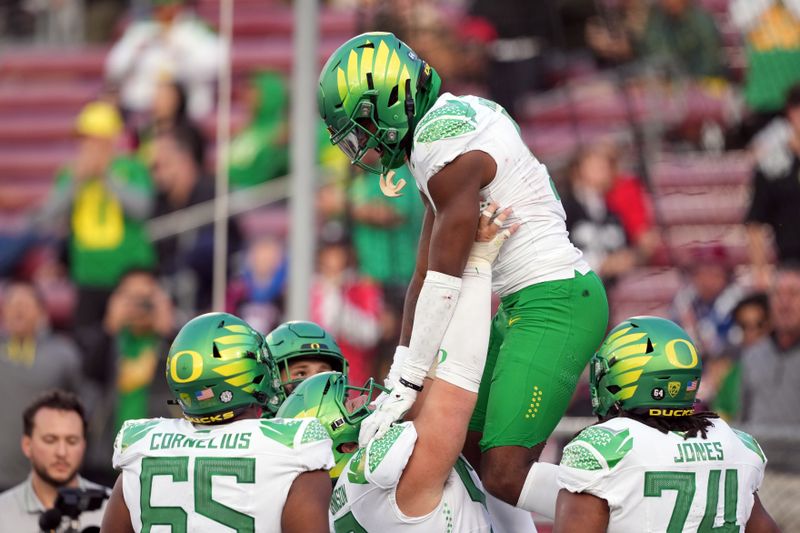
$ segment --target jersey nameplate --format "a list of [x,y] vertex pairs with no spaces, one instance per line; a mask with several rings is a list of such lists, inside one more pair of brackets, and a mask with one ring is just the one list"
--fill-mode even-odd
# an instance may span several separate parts
[[160,450],[182,448],[211,449],[248,449],[250,445],[251,432],[245,433],[231,433],[212,437],[208,439],[191,438],[181,433],[153,433],[150,438],[150,450]]
[[720,442],[686,442],[677,444],[677,454],[674,458],[674,462],[678,463],[704,461],[719,461],[724,460],[723,448]]

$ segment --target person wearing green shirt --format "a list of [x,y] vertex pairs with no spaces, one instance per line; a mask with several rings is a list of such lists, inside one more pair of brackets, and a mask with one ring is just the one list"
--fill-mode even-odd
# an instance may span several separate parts
[[116,380],[115,394],[114,431],[115,435],[126,420],[144,418],[166,414],[165,408],[168,392],[163,386],[159,388],[163,380],[157,379],[158,370],[163,369],[168,338],[173,333],[174,325],[173,306],[165,291],[161,288],[153,274],[144,270],[135,270],[126,274],[111,297],[103,326],[112,343],[112,352],[115,356]]
[[[403,293],[415,269],[415,255],[424,207],[413,194],[409,194],[390,199],[384,196],[380,189],[378,177],[374,174],[367,173],[357,176],[354,180],[349,193],[354,224],[353,231],[353,239],[358,258],[360,272],[387,287],[400,287]],[[405,164],[396,171],[396,180],[404,179],[410,182],[414,179]]]
[[153,206],[153,188],[148,171],[138,160],[117,153],[116,145],[123,128],[122,120],[117,110],[108,102],[96,101],[85,106],[78,116],[76,130],[80,140],[75,160],[61,169],[56,177],[54,189],[43,208],[36,215],[34,223],[38,225],[58,223],[66,215],[68,219],[69,236],[68,243],[70,276],[78,288],[78,307],[75,314],[75,327],[93,327],[102,319],[108,297],[123,273],[135,267],[149,268],[154,264],[155,256],[144,226]]
[[722,44],[719,32],[712,16],[694,0],[658,0],[650,10],[646,27],[640,49],[641,54],[646,57],[664,59],[680,69],[691,78],[718,77],[724,76],[725,72],[722,55]]
[[231,186],[236,189],[256,185],[286,174],[288,170],[288,134],[286,112],[288,95],[285,81],[280,74],[271,72],[257,72],[252,77],[245,97],[251,114],[250,122],[231,140],[229,173]]

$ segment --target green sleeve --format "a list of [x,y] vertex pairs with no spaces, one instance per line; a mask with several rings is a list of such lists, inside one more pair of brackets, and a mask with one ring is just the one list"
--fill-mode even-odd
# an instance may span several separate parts
[[698,35],[702,42],[701,53],[697,63],[698,70],[696,74],[707,76],[722,76],[724,72],[723,62],[721,57],[722,47],[719,34],[715,23],[713,19],[708,13],[702,12],[698,12],[697,17],[698,18],[696,26]]
[[153,183],[148,170],[144,164],[137,159],[130,157],[119,157],[112,162],[111,169],[112,178],[122,181],[125,186],[137,189],[141,192],[148,193],[152,193],[154,189]]

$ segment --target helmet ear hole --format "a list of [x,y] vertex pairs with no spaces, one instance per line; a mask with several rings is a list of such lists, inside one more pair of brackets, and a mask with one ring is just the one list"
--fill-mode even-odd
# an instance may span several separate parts
[[260,384],[263,380],[264,378],[264,374],[259,374],[253,379],[252,383],[256,384],[256,385]]
[[616,393],[620,392],[621,388],[619,385],[613,384],[606,387],[609,393],[614,394],[618,394]]
[[399,87],[400,86],[396,85],[391,89],[388,99],[387,104],[388,107],[391,107],[399,101],[398,95],[399,91]]

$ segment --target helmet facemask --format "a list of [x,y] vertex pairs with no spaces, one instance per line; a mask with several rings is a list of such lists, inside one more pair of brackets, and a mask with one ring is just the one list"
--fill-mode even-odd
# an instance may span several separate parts
[[[329,127],[332,143],[341,149],[353,164],[369,172],[380,174],[389,169],[397,168],[405,162],[406,152],[397,129],[381,126],[373,103],[367,100],[363,100],[356,107],[346,127],[339,132],[335,132]],[[375,150],[380,156],[380,165],[372,165],[363,160],[370,150]]]
[[337,372],[328,372],[313,376],[305,380],[286,401],[279,411],[278,416],[285,417],[316,417],[327,431],[333,442],[334,467],[330,472],[330,477],[336,480],[350,459],[356,452],[357,446],[350,447],[345,445],[357,443],[361,423],[372,411],[369,406],[381,392],[389,392],[371,378],[362,386],[350,386],[346,377]]

